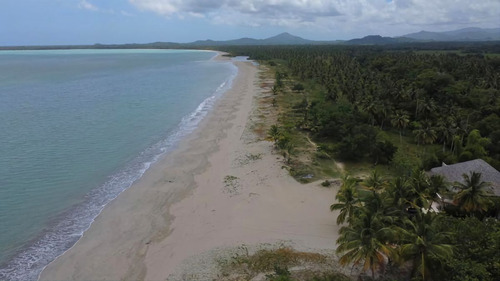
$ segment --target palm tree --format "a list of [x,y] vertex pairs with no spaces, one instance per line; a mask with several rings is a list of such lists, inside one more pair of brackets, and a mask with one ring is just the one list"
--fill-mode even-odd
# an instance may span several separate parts
[[427,192],[430,199],[429,210],[432,206],[432,204],[436,199],[442,202],[441,198],[442,193],[447,191],[448,184],[445,179],[442,175],[431,175],[429,178],[428,183]]
[[372,127],[373,126],[375,125],[376,118],[378,111],[379,102],[377,100],[373,100],[370,96],[370,98],[366,98],[363,102],[364,106],[363,107],[363,111],[367,113],[370,117]]
[[425,125],[427,126],[422,126],[422,128],[414,130],[413,133],[414,133],[417,140],[417,145],[421,144],[425,145],[426,144],[430,144],[434,143],[437,138],[437,135],[435,129],[428,124]]
[[351,263],[357,265],[363,262],[363,271],[370,269],[372,274],[372,278],[374,278],[375,270],[380,269],[384,270],[386,259],[394,256],[394,252],[388,243],[394,235],[394,231],[390,228],[385,226],[378,215],[365,210],[347,226],[342,227],[339,232],[340,235],[337,241],[338,245],[337,254],[343,254],[339,260],[340,264],[344,266]]
[[373,170],[369,177],[363,182],[363,184],[367,189],[378,191],[382,189],[387,185],[387,181],[376,171],[378,170]]
[[427,99],[426,97],[420,105],[418,109],[423,115],[428,117],[434,115],[437,107],[435,102],[434,99],[431,98]]
[[448,233],[436,232],[436,226],[439,222],[438,220],[439,216],[432,212],[423,213],[419,210],[413,220],[405,219],[405,227],[397,230],[402,234],[404,241],[399,250],[400,257],[404,260],[413,260],[413,276],[420,275],[423,280],[429,280],[432,272],[431,268],[436,265],[452,256],[453,252],[452,245],[443,243],[446,239]]
[[391,207],[398,210],[396,211],[401,215],[405,214],[405,210],[408,206],[408,198],[410,197],[409,192],[412,188],[410,182],[407,178],[402,177],[398,177],[392,181],[386,190],[388,194],[388,196],[391,200]]
[[[446,147],[448,144],[452,145],[453,136],[456,134],[457,130],[457,123],[454,117],[449,115],[447,117],[439,118],[436,124],[436,129],[435,127],[438,137],[439,141],[442,142],[443,148],[442,146],[442,151],[445,152],[446,151]],[[445,114],[447,113],[442,113]]]
[[337,217],[337,224],[342,224],[347,220],[349,221],[352,217],[355,211],[359,206],[359,201],[356,184],[357,185],[356,179],[347,175],[343,177],[343,182],[341,187],[336,196],[336,200],[340,203],[335,203],[330,206],[330,211],[339,210],[341,211]]
[[454,197],[454,203],[458,205],[462,209],[468,212],[474,211],[483,212],[487,210],[491,202],[488,198],[488,192],[486,189],[492,185],[489,183],[481,180],[481,173],[472,171],[470,175],[464,174],[462,176],[464,180],[464,183],[456,182],[454,184],[454,188],[459,190]]
[[429,178],[424,171],[420,170],[414,170],[409,180],[410,186],[407,192],[407,198],[406,198],[412,207],[417,208],[425,207],[428,203],[426,195],[427,191],[429,187]]
[[408,124],[409,122],[409,116],[403,111],[397,111],[393,116],[392,114],[391,122],[392,126],[393,126],[399,129],[400,143],[401,145],[402,143],[402,130],[404,130]]

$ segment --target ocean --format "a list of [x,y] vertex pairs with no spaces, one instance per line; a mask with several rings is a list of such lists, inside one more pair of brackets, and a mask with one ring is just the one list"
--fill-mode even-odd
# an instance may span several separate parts
[[211,108],[215,100],[229,88],[238,69],[230,62],[212,60],[216,53],[207,51],[175,50],[52,50],[48,51],[0,51],[0,280],[36,280],[42,269],[74,244],[106,205],[139,178],[162,154],[167,156],[180,140],[192,131]]

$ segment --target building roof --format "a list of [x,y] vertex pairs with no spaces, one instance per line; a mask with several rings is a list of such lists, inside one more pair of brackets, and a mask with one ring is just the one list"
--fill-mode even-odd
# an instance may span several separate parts
[[463,174],[468,174],[473,171],[481,173],[481,177],[482,181],[491,183],[493,192],[496,196],[500,196],[500,172],[481,159],[473,160],[450,165],[443,164],[443,166],[439,167],[432,168],[429,173],[432,174],[438,174],[443,176],[450,182],[459,182],[463,183]]

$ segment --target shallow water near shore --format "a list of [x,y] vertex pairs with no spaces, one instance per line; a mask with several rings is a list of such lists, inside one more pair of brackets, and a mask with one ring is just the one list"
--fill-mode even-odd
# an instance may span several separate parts
[[0,52],[0,205],[0,280],[33,280],[47,264],[74,244],[106,204],[131,185],[162,154],[172,149],[176,143],[196,127],[218,96],[229,87],[237,71],[232,63],[213,61],[214,52],[171,50],[67,50],[63,51],[24,51]]

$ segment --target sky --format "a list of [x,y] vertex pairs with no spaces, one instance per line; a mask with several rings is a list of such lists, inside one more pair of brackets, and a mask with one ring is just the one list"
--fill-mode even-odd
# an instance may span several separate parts
[[398,36],[423,30],[432,31],[446,31],[469,27],[496,28],[500,27],[500,0],[286,0],[0,0],[0,46],[35,45],[53,45],[145,43],[156,42],[189,42],[208,39],[217,40],[227,40],[248,37],[259,39],[267,38],[285,32],[312,40],[344,40],[362,37],[367,35]]

